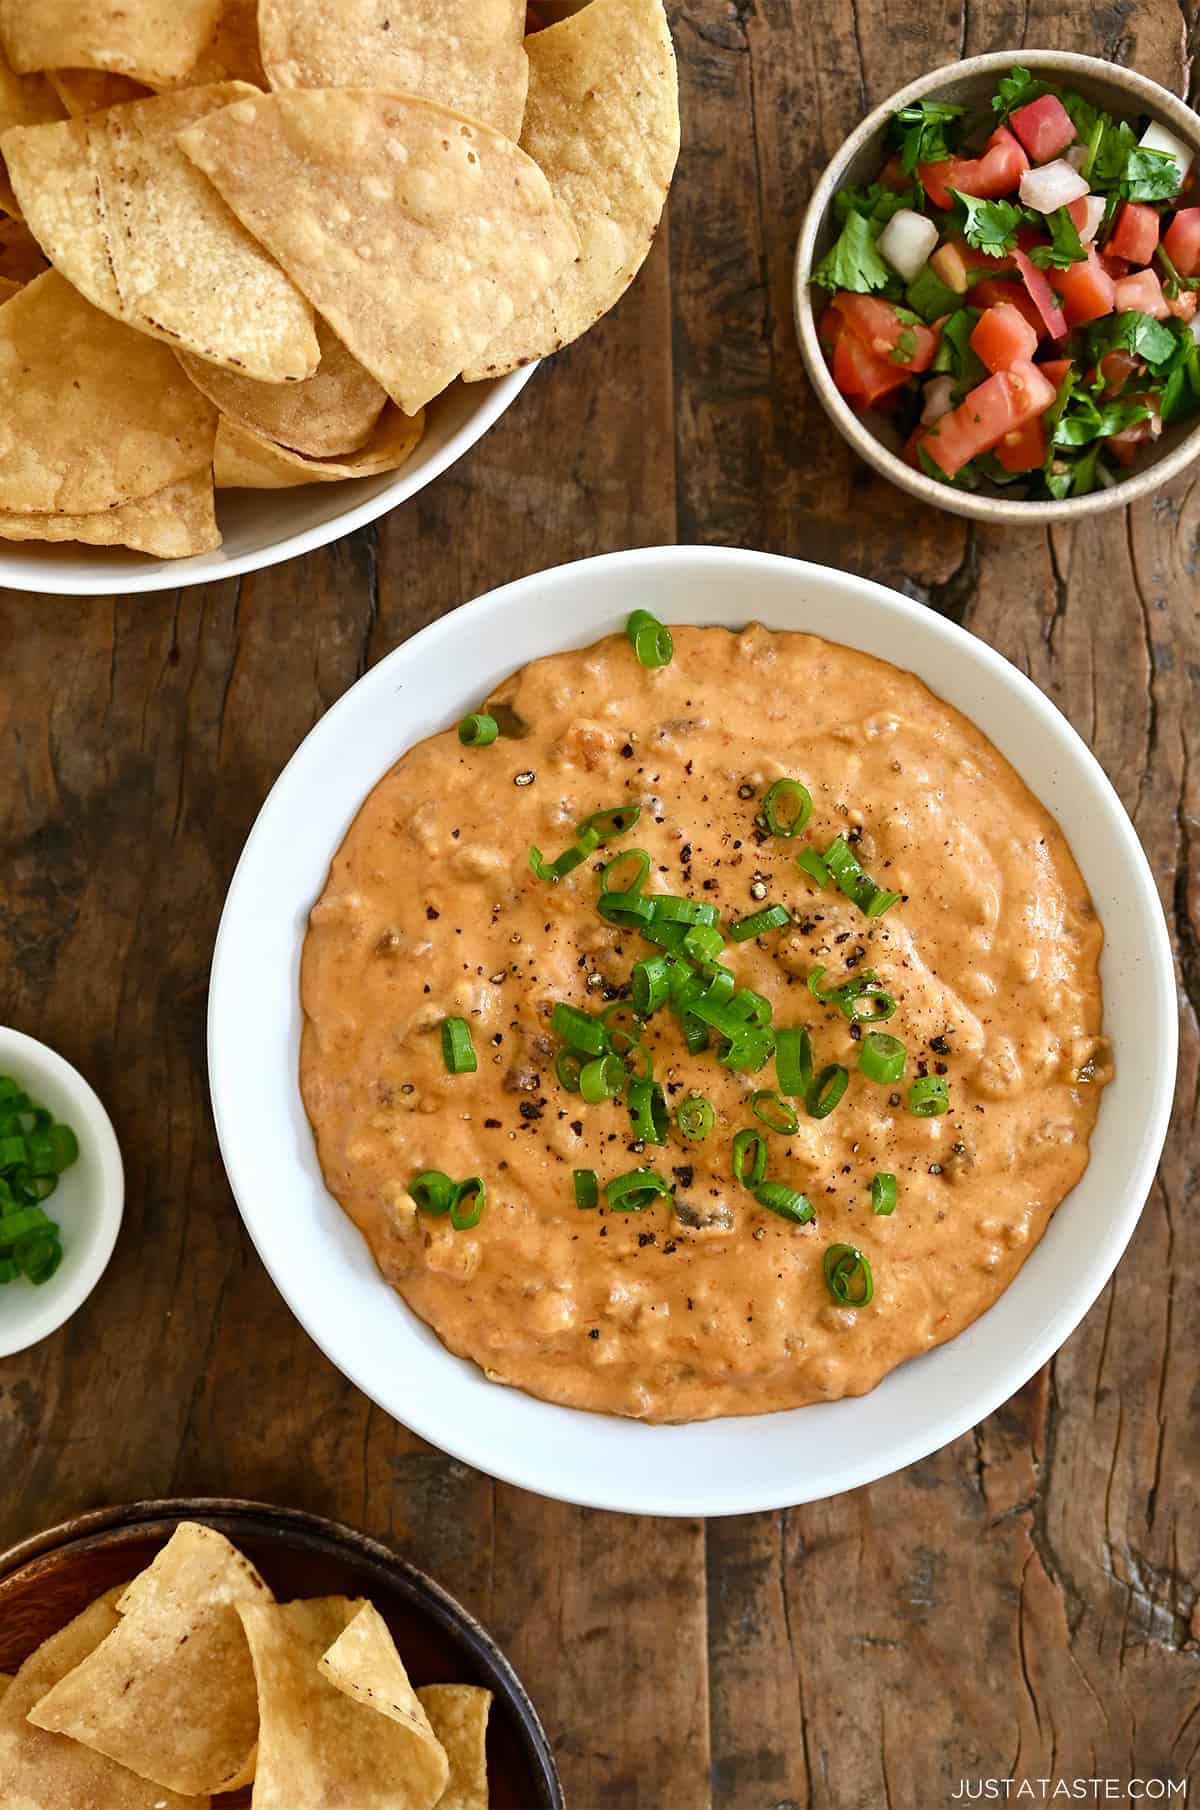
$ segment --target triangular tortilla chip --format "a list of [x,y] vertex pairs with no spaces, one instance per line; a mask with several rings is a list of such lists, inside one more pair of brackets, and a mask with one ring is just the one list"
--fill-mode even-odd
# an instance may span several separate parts
[[367,1601],[321,1658],[318,1669],[335,1688],[366,1708],[386,1717],[410,1735],[410,1781],[415,1798],[419,1790],[429,1805],[436,1804],[449,1780],[448,1760],[412,1687],[386,1623],[372,1604]]
[[14,188],[32,230],[55,265],[98,307],[146,333],[233,370],[270,382],[307,377],[316,369],[319,355],[310,306],[175,145],[176,133],[255,90],[242,83],[226,83],[159,96],[59,124],[15,129],[0,138]]
[[0,219],[0,276],[21,284],[27,283],[48,268],[48,264],[37,242],[22,221]]
[[424,100],[357,90],[293,91],[238,102],[181,133],[180,144],[324,316],[350,350],[407,413],[414,414],[482,353],[572,260],[579,241],[537,166],[507,138]]
[[[46,79],[39,74],[20,76],[13,71],[0,46],[0,134],[10,126],[34,124],[62,119],[65,109]],[[2,159],[0,159],[0,212],[17,217],[19,210]]]
[[216,412],[189,382],[166,347],[96,311],[60,274],[47,270],[0,308],[0,510],[86,514],[154,493],[211,465]]
[[22,72],[81,68],[121,74],[152,85],[178,80],[193,66],[214,30],[222,0],[0,0],[0,34],[14,68]]
[[439,1768],[434,1778],[427,1764],[415,1764],[415,1756],[428,1745],[428,1737],[415,1735],[412,1727],[355,1700],[329,1682],[318,1668],[322,1657],[360,1612],[363,1603],[339,1597],[268,1606],[244,1604],[238,1607],[253,1657],[259,1694],[260,1738],[253,1810],[403,1810],[432,1810],[445,1775]]
[[5,277],[0,277],[0,306],[18,292],[23,285],[11,281]]
[[593,0],[584,10],[529,38],[530,90],[521,145],[547,174],[552,189],[580,233],[581,251],[577,261],[524,312],[463,373],[468,381],[496,376],[558,350],[584,333],[620,299],[647,257],[663,210],[680,145],[678,84],[672,40],[662,0]]
[[26,1720],[31,1709],[93,1653],[118,1625],[118,1618],[107,1598],[101,1599],[44,1644],[25,1663],[0,1697],[0,1802],[6,1810],[208,1810],[208,1798],[181,1797],[132,1774],[101,1755],[62,1736],[39,1729]]
[[244,81],[264,90],[268,85],[260,54],[257,10],[257,0],[225,0],[212,37],[194,66],[176,86],[191,86],[227,80]]
[[46,77],[70,117],[77,117],[137,99],[147,98],[151,91],[144,85],[119,75],[109,75],[99,70],[48,70]]
[[122,546],[163,559],[182,558],[216,550],[223,540],[215,519],[212,472],[207,470],[150,496],[87,515],[0,513],[0,540],[13,541],[77,542],[95,546]]
[[258,1717],[253,1667],[236,1609],[247,1601],[268,1604],[274,1599],[254,1567],[214,1529],[184,1522],[148,1569],[136,1577],[120,1599],[120,1624],[80,1666],[38,1702],[30,1717],[36,1726],[71,1737],[160,1785],[195,1797],[224,1789],[245,1773],[247,1757],[257,1737]]
[[514,140],[520,136],[529,73],[523,42],[525,0],[346,0],[260,0],[259,19],[263,58],[272,89],[355,87],[418,95],[479,120]]
[[214,460],[216,488],[276,489],[376,475],[399,468],[406,462],[423,436],[425,412],[410,418],[389,402],[367,446],[336,459],[314,460],[270,441],[223,418],[218,423]]
[[208,362],[185,354],[180,357],[187,375],[231,421],[268,440],[316,459],[353,453],[370,439],[387,400],[386,393],[357,361],[327,325],[318,318],[316,327],[321,359],[314,376],[294,384],[266,384],[222,370]]
[[0,1700],[2,1700],[4,1694],[8,1687],[13,1681],[12,1675],[6,1674],[0,1674]]
[[417,1696],[449,1761],[449,1780],[434,1810],[488,1810],[489,1794],[485,1738],[493,1693],[480,1687],[457,1685],[434,1685],[420,1688]]

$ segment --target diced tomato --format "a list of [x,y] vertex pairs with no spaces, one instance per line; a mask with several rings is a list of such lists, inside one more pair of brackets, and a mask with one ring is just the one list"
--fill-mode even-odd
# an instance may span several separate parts
[[907,381],[909,374],[907,367],[894,364],[871,351],[853,332],[843,331],[836,344],[833,356],[833,373],[835,384],[848,399],[865,407],[873,406],[884,396]]
[[1188,323],[1195,317],[1200,300],[1195,290],[1181,290],[1176,297],[1167,299],[1167,308],[1171,315]]
[[1152,270],[1147,269],[1134,272],[1115,283],[1115,306],[1118,312],[1138,311],[1159,319],[1165,318],[1169,312],[1158,275]]
[[1017,362],[1030,360],[1037,348],[1039,336],[1016,308],[1007,302],[1000,302],[983,313],[970,334],[969,344],[989,371],[1009,370]]
[[1114,301],[1114,282],[1104,269],[1094,248],[1089,246],[1086,261],[1078,262],[1054,273],[1054,279],[1062,299],[1063,314],[1069,327],[1078,327],[1112,312]]
[[1101,266],[1114,282],[1120,280],[1129,273],[1130,267],[1128,260],[1105,251],[1098,254]]
[[838,340],[846,329],[844,318],[832,301],[822,313],[817,324],[817,333],[820,344],[827,355],[831,356],[836,346]]
[[924,323],[906,323],[901,320],[892,304],[877,297],[841,292],[830,303],[842,316],[848,328],[878,357],[887,360],[898,354],[894,361],[904,376],[926,370],[932,362],[937,346],[937,336]]
[[1013,111],[1008,123],[1034,164],[1042,164],[1055,158],[1076,139],[1075,125],[1062,103],[1053,95],[1045,95]]
[[995,455],[1001,465],[1012,474],[1040,468],[1044,464],[1046,456],[1046,441],[1042,418],[1038,415],[1022,426],[1007,433],[996,444]]
[[1044,361],[1037,367],[1048,380],[1053,384],[1057,392],[1068,372],[1072,367],[1072,360],[1063,358]]
[[1200,275],[1200,207],[1188,207],[1177,211],[1162,241],[1164,250],[1181,275],[1189,277]]
[[1126,200],[1118,211],[1115,226],[1107,241],[1105,249],[1111,255],[1123,258],[1136,265],[1143,266],[1150,263],[1159,242],[1159,217],[1155,207]]
[[1125,348],[1115,348],[1102,356],[1099,363],[1099,373],[1104,383],[1104,395],[1109,398],[1115,397],[1123,390],[1132,377],[1141,374],[1144,365]]
[[1029,168],[1029,161],[1017,139],[1004,127],[999,127],[990,137],[982,157],[978,159],[951,158],[941,162],[920,164],[917,169],[922,182],[935,207],[948,210],[954,202],[948,190],[953,189],[983,199],[996,199],[1015,190],[1023,173]]
[[921,470],[921,463],[918,452],[918,444],[923,430],[918,424],[911,432],[901,454],[902,459],[915,469]]
[[997,445],[1001,438],[1024,427],[1026,423],[1043,413],[1055,399],[1055,390],[1035,364],[1023,363],[1009,371],[995,372],[968,394],[961,404],[925,431],[920,444],[950,478],[954,476],[969,460]]
[[1041,317],[1049,336],[1056,339],[1066,336],[1067,323],[1043,272],[1033,265],[1027,253],[1019,246],[1013,254],[1028,294]]
[[1034,304],[1023,283],[1003,281],[989,278],[976,284],[969,292],[968,299],[971,305],[984,309],[1000,305],[1009,305],[1019,312],[1039,338],[1045,335],[1046,329],[1042,316]]
[[878,179],[882,187],[896,193],[901,193],[913,188],[913,177],[905,173],[899,153],[893,153],[884,164]]

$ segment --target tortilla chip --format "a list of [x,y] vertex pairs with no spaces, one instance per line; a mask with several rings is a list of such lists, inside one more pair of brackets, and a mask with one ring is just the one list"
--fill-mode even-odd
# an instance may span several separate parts
[[532,76],[521,145],[546,173],[554,193],[578,229],[583,248],[577,261],[500,335],[463,373],[468,382],[496,376],[561,349],[584,333],[619,300],[646,259],[662,214],[680,145],[678,82],[671,36],[662,0],[595,0],[583,10],[528,40]]
[[134,100],[148,97],[151,91],[147,86],[120,75],[110,75],[98,70],[48,70],[46,77],[70,117],[76,117]]
[[318,1669],[333,1686],[360,1705],[387,1718],[409,1734],[409,1786],[413,1802],[432,1806],[438,1802],[450,1777],[447,1758],[412,1687],[386,1623],[373,1606],[367,1601],[321,1658]]
[[274,1601],[255,1568],[215,1530],[184,1521],[146,1571],[135,1578],[120,1599],[121,1623],[82,1664],[43,1698],[29,1716],[35,1725],[81,1742],[158,1785],[195,1797],[227,1788],[242,1775],[257,1736],[258,1716],[253,1668],[236,1610],[238,1603]]
[[216,411],[189,382],[165,347],[96,311],[58,272],[48,270],[0,307],[0,511],[87,514],[154,493],[211,465]]
[[183,558],[217,549],[223,541],[215,518],[212,474],[207,470],[146,497],[87,515],[0,513],[0,541],[78,542],[95,546],[122,546],[163,559]]
[[[34,124],[61,119],[63,115],[63,106],[45,78],[38,74],[21,76],[13,71],[0,46],[0,133],[12,125]],[[19,215],[19,208],[0,159],[0,212],[15,217]]]
[[520,133],[529,76],[523,42],[525,11],[523,0],[260,0],[259,19],[263,58],[270,86],[275,90],[356,87],[421,96],[481,121],[515,141]]
[[0,1674],[0,1700],[2,1700],[4,1694],[8,1687],[13,1681],[12,1675],[6,1674]]
[[[258,1684],[261,1725],[253,1810],[407,1810],[432,1810],[445,1775],[436,1765],[436,1744],[406,1708],[406,1720],[396,1720],[387,1708],[369,1707],[327,1681],[318,1664],[359,1614],[364,1604],[338,1597],[269,1606],[243,1603],[238,1608],[251,1649]],[[389,1690],[396,1677],[389,1665]]]
[[257,0],[225,0],[215,32],[194,66],[177,86],[191,86],[229,80],[244,81],[264,90],[268,85],[260,54],[257,12]]
[[21,72],[79,67],[124,75],[152,85],[179,79],[193,66],[213,32],[222,0],[0,0],[0,34],[13,67]]
[[265,384],[218,369],[208,362],[183,354],[180,358],[189,377],[226,417],[265,439],[318,459],[356,451],[369,440],[387,401],[386,393],[353,357],[321,319],[316,322],[321,361],[312,377],[294,384]]
[[538,167],[508,139],[430,102],[357,90],[292,91],[238,102],[181,133],[181,145],[334,328],[347,347],[407,413],[414,414],[485,350],[569,263],[579,247],[574,230]]
[[409,418],[389,402],[370,441],[360,451],[334,459],[314,460],[274,443],[223,418],[218,423],[214,460],[216,488],[273,489],[372,476],[401,468],[422,439],[425,422],[424,412]]
[[40,1647],[24,1664],[0,1699],[0,1802],[6,1810],[207,1810],[208,1798],[183,1798],[134,1775],[89,1748],[36,1727],[26,1718],[33,1707],[98,1648],[118,1625],[119,1619],[108,1600],[101,1599]]
[[489,1796],[485,1737],[493,1693],[483,1688],[460,1685],[434,1685],[420,1688],[416,1694],[446,1754],[450,1770],[448,1784],[435,1810],[488,1810]]
[[48,268],[48,262],[29,230],[22,221],[0,219],[0,276],[23,285]]
[[32,230],[56,266],[98,307],[142,331],[236,371],[272,382],[307,377],[316,369],[319,352],[309,305],[174,144],[177,131],[257,91],[241,83],[226,83],[164,95],[55,125],[14,129],[0,138],[14,188]]
[[0,306],[18,292],[22,286],[6,278],[0,277]]

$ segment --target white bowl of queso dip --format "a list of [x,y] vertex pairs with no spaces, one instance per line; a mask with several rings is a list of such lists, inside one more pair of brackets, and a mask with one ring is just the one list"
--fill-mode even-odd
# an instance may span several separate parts
[[[963,630],[868,580],[731,548],[659,548],[609,556],[533,576],[455,610],[380,662],[312,730],[269,796],[234,875],[215,951],[209,1018],[210,1079],[221,1150],[247,1227],[287,1302],[332,1361],[382,1408],[453,1455],[518,1486],[599,1508],[686,1515],[749,1512],[817,1499],[895,1471],[964,1432],[1016,1390],[1064,1341],[1103,1288],[1137,1222],[1164,1140],[1175,1069],[1176,1001],[1170,949],[1153,879],[1121,804],[1087,747],[1031,681]],[[642,1027],[668,1119],[692,1092],[707,1096],[716,1124],[703,1142],[638,1140],[622,1100],[588,1102],[561,1086],[550,999],[600,1019],[635,963],[665,952],[594,911],[599,866],[628,846],[648,851],[644,894],[715,902],[724,931],[782,900],[788,918],[724,945],[741,994],[773,997],[776,1027],[810,1026],[814,1072],[844,1071],[844,1100],[819,1117],[754,1054],[754,1026],[696,1055],[672,1047],[662,1011]],[[581,815],[637,799],[641,820],[556,883],[529,872],[529,842],[557,858]],[[894,907],[877,915],[794,860],[839,838]],[[761,1132],[769,1180],[785,1187],[783,1214],[728,1178],[731,1130]],[[407,1184],[427,1169],[486,1182],[486,1210],[475,1224],[470,1190],[450,1215],[420,1213]],[[772,836],[761,815],[772,784],[791,775],[811,789],[813,816],[804,836]],[[647,671],[621,633],[637,607],[676,627],[674,661]],[[860,1068],[867,1038],[895,1036],[905,1045],[905,1074],[889,1085]],[[507,733],[477,749],[443,733],[490,698]],[[645,1168],[663,1183],[640,1212],[616,1212],[608,1185]],[[447,1073],[442,1019],[462,1018],[475,1066]],[[598,1178],[598,1206],[576,1205],[575,1171]],[[873,1183],[896,1179],[895,1211],[875,1213]],[[912,1111],[943,1089],[946,1112]]]

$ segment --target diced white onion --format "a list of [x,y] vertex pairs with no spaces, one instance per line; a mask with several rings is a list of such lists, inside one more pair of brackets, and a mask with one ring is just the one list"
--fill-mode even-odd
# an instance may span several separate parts
[[1105,214],[1106,204],[1103,197],[1090,194],[1085,198],[1086,220],[1079,232],[1080,241],[1086,246],[1094,240]]
[[877,242],[880,254],[906,282],[912,282],[938,243],[938,229],[931,219],[910,209],[899,209],[886,224]]
[[1152,123],[1143,134],[1139,142],[1142,148],[1165,153],[1174,157],[1179,166],[1181,178],[1186,179],[1193,159],[1193,153],[1190,147],[1165,127],[1157,123]]
[[956,380],[950,375],[940,375],[927,382],[923,390],[924,403],[921,415],[921,422],[925,425],[930,425],[938,420],[955,406],[953,396]]
[[1027,170],[1021,177],[1019,193],[1021,201],[1027,206],[1037,211],[1048,214],[1088,194],[1088,184],[1066,159],[1059,158],[1041,166]]
[[1063,158],[1077,171],[1081,170],[1084,161],[1088,154],[1088,148],[1085,144],[1075,143],[1068,147],[1063,154]]
[[1200,345],[1200,311],[1192,319],[1189,324],[1189,328],[1194,341]]

